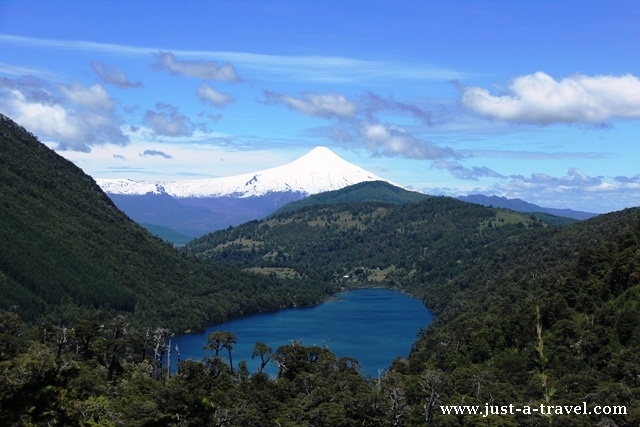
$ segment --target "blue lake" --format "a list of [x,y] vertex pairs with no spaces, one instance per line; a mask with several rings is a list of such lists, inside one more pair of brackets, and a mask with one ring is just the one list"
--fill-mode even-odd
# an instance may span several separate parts
[[[396,357],[407,357],[421,327],[426,329],[433,317],[432,313],[424,307],[421,301],[397,291],[386,289],[373,288],[356,290],[336,295],[336,299],[311,308],[288,309],[277,312],[255,315],[208,327],[204,333],[181,336],[172,338],[172,349],[178,344],[182,359],[202,360],[208,353],[204,348],[209,333],[215,331],[230,331],[238,338],[232,354],[235,368],[240,360],[246,360],[250,373],[257,370],[259,359],[250,360],[255,342],[261,341],[272,347],[274,353],[279,346],[289,344],[295,339],[308,346],[326,346],[339,357],[346,356],[355,358],[360,362],[363,373],[377,378],[379,369],[386,369]],[[277,373],[276,367],[264,370],[273,376]],[[225,349],[220,356],[227,355]],[[171,362],[175,362],[174,354]]]

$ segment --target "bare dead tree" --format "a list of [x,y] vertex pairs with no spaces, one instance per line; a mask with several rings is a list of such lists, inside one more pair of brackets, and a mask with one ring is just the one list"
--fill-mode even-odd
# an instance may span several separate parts
[[170,335],[170,330],[166,328],[155,328],[152,339],[153,345],[154,355],[155,379],[159,381],[162,377],[163,363],[164,356],[167,350],[166,342]]
[[170,338],[166,348],[167,356],[167,378],[170,378],[171,376],[171,340]]
[[436,370],[428,369],[423,373],[420,383],[422,391],[426,394],[426,402],[423,406],[423,412],[426,422],[432,422],[433,414],[434,407],[440,403],[440,391],[444,383],[444,376],[442,370]]
[[179,347],[176,343],[175,348],[175,349],[177,356],[177,371],[179,375],[180,373],[181,358],[180,355]]
[[69,329],[62,325],[54,328],[54,338],[57,349],[57,358],[60,358],[62,350],[68,341],[69,336]]

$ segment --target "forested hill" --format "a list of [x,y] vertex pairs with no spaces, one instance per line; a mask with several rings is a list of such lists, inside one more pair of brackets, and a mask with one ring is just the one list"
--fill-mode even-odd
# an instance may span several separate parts
[[[510,238],[503,244],[490,245],[468,268],[443,283],[426,283],[421,286],[425,298],[441,315],[417,341],[408,363],[400,368],[406,372],[431,377],[440,401],[483,405],[486,401],[501,405],[513,401],[552,405],[570,405],[574,402],[584,402],[591,408],[596,405],[624,405],[628,416],[546,416],[548,424],[574,426],[607,425],[636,425],[640,419],[640,209],[635,208],[600,216],[568,227],[543,230]],[[534,417],[512,417],[522,425],[543,425]],[[473,422],[474,417],[466,417],[466,422]],[[424,271],[417,279],[428,277]]]
[[506,210],[498,210],[445,197],[429,197],[426,201],[404,204],[373,202],[315,205],[280,214],[265,220],[251,222],[204,236],[189,243],[186,250],[207,259],[243,268],[285,268],[295,270],[301,274],[333,281],[349,276],[348,285],[365,285],[369,276],[378,284],[391,285],[396,277],[403,277],[397,284],[407,286],[407,278],[419,271],[428,271],[432,277],[451,277],[490,242],[521,234],[529,228],[544,228],[546,224],[528,215]]
[[427,200],[430,196],[418,192],[406,190],[383,181],[369,181],[352,185],[339,190],[329,191],[313,195],[298,201],[292,202],[282,207],[269,216],[272,217],[285,212],[291,212],[299,208],[310,206],[343,203],[376,202],[399,204],[404,204]]
[[176,330],[200,327],[238,315],[290,306],[316,303],[326,297],[325,287],[285,282],[272,278],[237,272],[227,268],[215,267],[188,256],[156,238],[119,211],[93,180],[80,169],[42,144],[31,134],[5,116],[0,115],[0,255],[0,309],[15,309],[24,320],[32,321],[49,315],[58,322],[78,313],[96,311],[127,314],[134,322],[171,327]]

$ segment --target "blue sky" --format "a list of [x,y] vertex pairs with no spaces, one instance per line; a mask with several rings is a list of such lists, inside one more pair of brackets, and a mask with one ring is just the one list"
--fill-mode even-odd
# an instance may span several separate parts
[[396,183],[431,194],[458,195],[479,193],[523,199],[540,205],[606,213],[640,204],[640,4],[636,1],[242,1],[5,1],[0,2],[0,111],[22,124],[58,153],[71,160],[95,178],[125,178],[160,181],[234,175],[282,165],[323,144],[343,158]]

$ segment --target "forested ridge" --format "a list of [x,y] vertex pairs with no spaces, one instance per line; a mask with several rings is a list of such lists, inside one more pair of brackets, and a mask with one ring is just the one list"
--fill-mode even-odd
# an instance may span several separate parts
[[[547,224],[529,215],[505,210],[498,210],[445,197],[429,197],[426,201],[407,204],[397,204],[378,202],[366,202],[310,206],[291,212],[286,212],[261,221],[255,221],[207,235],[188,243],[184,250],[215,262],[239,267],[291,268],[306,276],[317,277],[329,282],[350,274],[350,285],[356,285],[355,281],[365,286],[370,275],[384,270],[386,274],[376,274],[382,285],[408,286],[413,282],[408,279],[422,272],[430,277],[424,281],[442,280],[456,274],[491,242],[499,242],[510,236],[519,235],[529,228],[545,228]],[[394,283],[394,276],[403,278]]]
[[[0,208],[2,245],[0,249],[2,309],[0,318],[0,425],[119,426],[420,426],[425,425],[636,426],[640,421],[640,209],[627,209],[567,226],[552,226],[530,215],[479,206],[440,196],[409,204],[362,201],[308,206],[204,236],[180,251],[152,236],[119,212],[89,177],[45,147],[4,116],[0,122]],[[308,347],[298,341],[276,349],[256,342],[253,357],[278,368],[277,378],[247,371],[245,363],[232,357],[236,337],[222,330],[208,335],[209,357],[201,362],[179,360],[179,372],[168,372],[167,361],[182,357],[170,340],[176,330],[249,312],[317,302],[333,290],[360,286],[392,287],[421,298],[438,317],[417,339],[408,358],[395,360],[387,372],[377,378],[361,377],[356,359],[335,357],[328,348]],[[443,415],[439,405],[582,405],[621,405],[626,413],[612,415],[507,414],[495,415]]]
[[285,212],[291,212],[309,206],[345,203],[372,202],[380,202],[394,204],[405,204],[425,200],[430,197],[425,194],[407,190],[390,184],[383,181],[368,181],[349,186],[339,190],[329,191],[309,196],[303,199],[286,204],[269,216],[271,217],[276,216]]
[[28,322],[52,319],[69,323],[79,312],[90,313],[96,310],[113,315],[123,314],[136,324],[168,327],[176,331],[198,328],[244,314],[314,304],[326,298],[328,290],[320,283],[294,282],[242,272],[223,266],[214,267],[191,257],[153,236],[118,210],[92,179],[72,163],[64,159],[38,141],[25,130],[4,116],[0,116],[0,294],[0,309],[12,309]]

